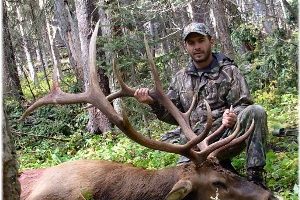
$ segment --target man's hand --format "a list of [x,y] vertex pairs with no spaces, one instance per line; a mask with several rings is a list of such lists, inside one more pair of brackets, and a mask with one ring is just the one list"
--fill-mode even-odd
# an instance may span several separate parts
[[147,88],[140,88],[136,90],[134,94],[134,96],[140,103],[151,104],[155,101],[153,99],[149,94],[149,89]]
[[230,109],[226,109],[224,113],[223,114],[222,124],[227,128],[232,128],[235,124],[237,120],[237,115],[233,112],[232,108]]

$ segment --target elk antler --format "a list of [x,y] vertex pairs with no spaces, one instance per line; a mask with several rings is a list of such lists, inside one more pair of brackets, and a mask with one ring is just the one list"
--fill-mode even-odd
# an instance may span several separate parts
[[[119,84],[121,85],[121,90],[106,97],[101,90],[97,80],[96,67],[96,39],[99,26],[99,22],[98,20],[91,38],[89,49],[89,87],[84,93],[72,94],[63,92],[59,87],[58,82],[54,80],[53,88],[49,94],[36,102],[26,110],[21,119],[25,118],[27,115],[35,109],[43,105],[52,104],[64,104],[89,103],[97,108],[114,124],[131,139],[140,144],[149,148],[178,154],[185,156],[189,158],[196,163],[200,163],[204,161],[210,153],[216,153],[218,148],[229,145],[231,141],[235,141],[236,134],[238,129],[230,136],[217,142],[208,145],[209,140],[219,134],[225,128],[223,127],[212,134],[212,136],[206,137],[210,130],[212,125],[212,119],[210,107],[206,101],[205,102],[208,111],[207,122],[204,132],[197,136],[190,126],[188,118],[196,102],[196,97],[194,97],[192,105],[188,112],[184,113],[180,112],[167,96],[164,94],[157,70],[146,39],[144,38],[147,53],[151,68],[151,70],[155,85],[155,89],[149,94],[165,107],[175,119],[177,121],[183,132],[190,141],[183,145],[176,145],[150,139],[144,136],[133,128],[124,112],[121,116],[115,111],[110,102],[114,99],[119,97],[132,96],[134,95],[135,90],[127,86],[122,80],[119,75],[117,75]],[[199,148],[200,152],[192,149],[196,144]],[[113,60],[113,66],[115,69],[115,64]]]

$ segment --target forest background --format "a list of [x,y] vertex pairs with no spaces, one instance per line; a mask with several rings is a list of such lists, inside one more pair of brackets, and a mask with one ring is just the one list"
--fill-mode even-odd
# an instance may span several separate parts
[[[263,105],[267,111],[269,128],[267,152],[267,183],[270,189],[286,199],[298,199],[299,188],[297,171],[298,165],[298,109],[297,105],[298,95],[298,0],[201,0],[190,1],[182,0],[147,0],[56,0],[22,1],[6,0],[2,2],[3,8],[3,44],[4,48],[3,77],[4,119],[4,141],[4,187],[9,187],[5,177],[12,170],[21,172],[26,169],[52,166],[69,160],[80,159],[102,159],[128,163],[147,168],[159,168],[175,165],[178,156],[148,149],[132,142],[122,134],[96,108],[86,108],[87,105],[48,106],[40,108],[22,122],[18,121],[25,109],[35,101],[49,92],[52,84],[52,73],[54,66],[58,68],[60,84],[64,91],[78,93],[88,87],[87,78],[88,45],[94,25],[100,18],[100,28],[97,43],[97,61],[99,82],[106,95],[118,89],[112,66],[112,56],[117,57],[116,63],[126,83],[134,87],[152,87],[151,79],[142,36],[147,35],[165,90],[175,72],[185,66],[188,56],[184,50],[181,36],[182,28],[192,21],[203,22],[208,25],[217,41],[214,51],[221,51],[234,60],[247,78],[255,103]],[[158,121],[147,106],[141,105],[131,98],[123,101],[132,122],[143,134],[158,139],[165,132],[176,127]],[[245,154],[233,160],[235,167],[244,175]],[[121,101],[114,101],[115,110],[120,110]]]

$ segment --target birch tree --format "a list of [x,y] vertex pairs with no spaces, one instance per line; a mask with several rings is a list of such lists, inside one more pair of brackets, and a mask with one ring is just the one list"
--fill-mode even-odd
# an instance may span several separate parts
[[4,51],[3,57],[4,55],[3,64],[3,77],[4,93],[5,97],[7,95],[15,97],[20,101],[24,101],[24,96],[22,90],[19,77],[17,70],[16,60],[15,56],[15,52],[12,45],[11,37],[8,24],[8,20],[7,11],[5,3],[3,3],[3,22],[4,48],[5,46]]
[[228,24],[227,23],[227,19],[225,13],[225,5],[222,3],[225,1],[219,0],[213,0],[212,3],[213,16],[214,16],[216,24],[216,29],[217,37],[221,46],[222,51],[228,56],[233,59],[234,57],[234,49],[231,41]]
[[36,84],[38,83],[38,81],[35,68],[33,62],[32,56],[30,51],[29,50],[29,45],[27,41],[28,41],[27,34],[25,33],[25,29],[22,27],[26,26],[26,22],[23,17],[22,8],[21,4],[19,5],[17,5],[17,17],[19,21],[19,30],[22,38],[23,44],[23,49],[26,56],[27,66],[30,73],[29,76],[32,81]]
[[[42,52],[41,38],[42,34],[41,30],[42,30],[41,24],[42,25],[40,22],[38,22],[35,12],[35,10],[39,10],[38,6],[36,5],[35,1],[30,1],[29,4],[30,9],[29,11],[33,22],[34,21],[36,23],[33,27],[35,36],[36,36],[36,40],[37,48],[38,53],[41,58],[40,59],[41,64],[43,73],[44,73],[44,77],[46,81],[49,91],[51,87],[50,84],[47,74],[45,65],[44,60],[42,57],[43,53]],[[39,25],[39,29],[38,27]]]
[[[54,14],[53,25],[57,25],[59,33],[66,47],[68,53],[68,57],[71,67],[74,69],[79,87],[83,89],[83,71],[82,67],[79,62],[80,62],[80,56],[81,52],[80,47],[80,40],[79,40],[77,24],[76,17],[73,13],[76,11],[74,10],[69,8],[70,6],[62,0],[56,0],[54,6]],[[55,41],[55,36],[54,39]]]

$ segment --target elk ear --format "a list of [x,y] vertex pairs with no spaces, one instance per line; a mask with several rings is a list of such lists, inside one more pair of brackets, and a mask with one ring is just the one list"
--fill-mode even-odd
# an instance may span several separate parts
[[182,199],[192,191],[192,182],[189,180],[180,180],[173,186],[172,190],[169,193],[166,198],[166,200],[180,200]]

